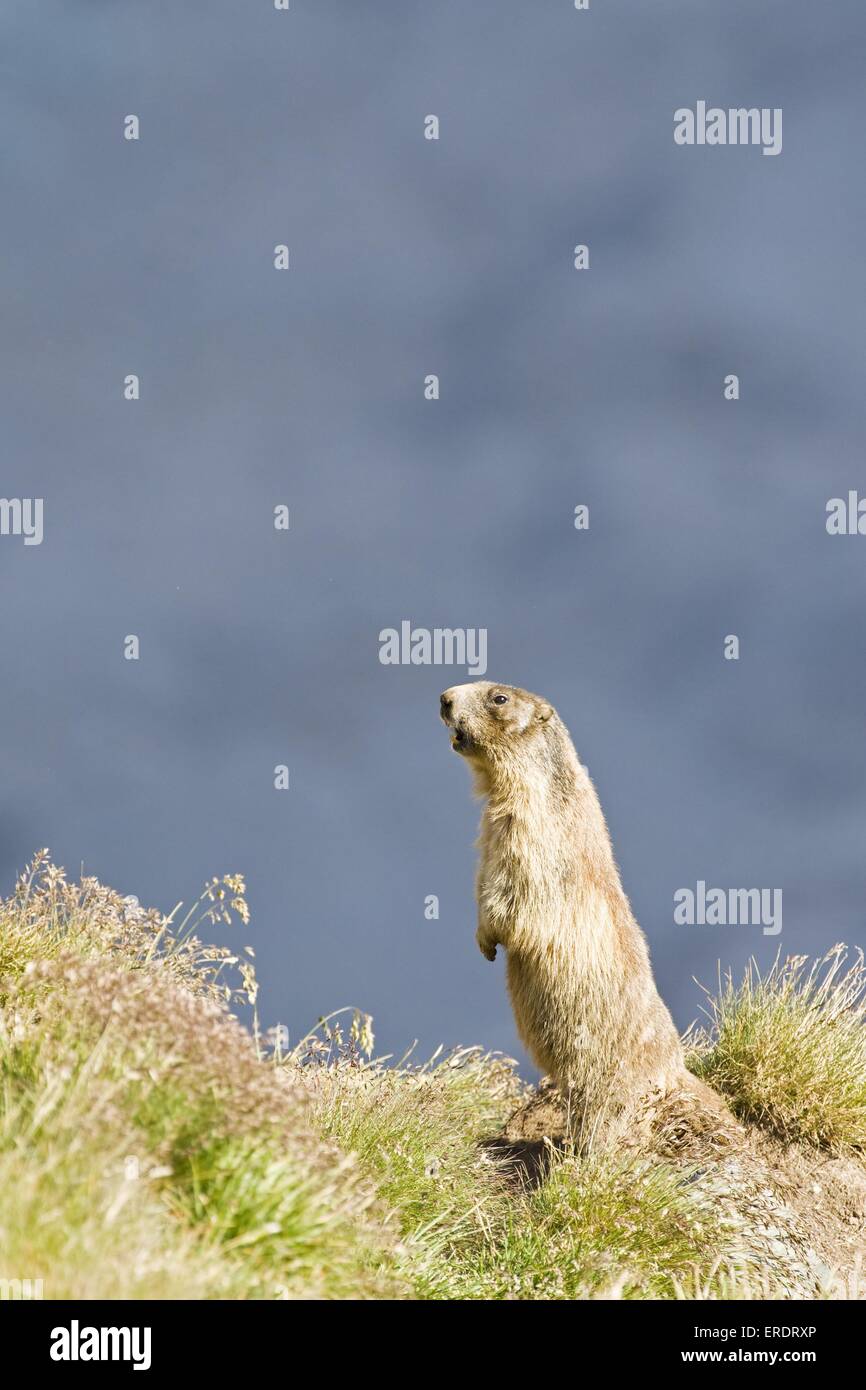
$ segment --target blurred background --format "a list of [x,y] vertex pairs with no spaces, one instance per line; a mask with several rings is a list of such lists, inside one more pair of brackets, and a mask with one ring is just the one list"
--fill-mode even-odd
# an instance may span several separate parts
[[[599,789],[628,893],[648,937],[661,990],[682,1027],[700,1012],[698,981],[785,952],[822,953],[839,939],[864,945],[866,538],[826,534],[826,500],[866,487],[862,136],[865,12],[857,0],[596,1],[582,14],[567,0],[376,0],[376,4],[297,0],[282,14],[267,0],[7,0],[2,15],[2,495],[44,498],[44,544],[0,537],[3,751],[0,891],[42,844],[75,876],[82,869],[162,910],[194,897],[212,873],[245,872],[254,921],[213,936],[256,948],[263,1025],[285,1024],[295,1040],[325,1011],[352,1003],[373,1013],[381,1051],[469,1042],[518,1053],[500,962],[491,967],[474,947],[473,844],[479,809],[438,718],[438,693],[464,670],[379,664],[379,630],[393,625],[487,628],[490,677],[538,690],[559,708]],[[784,108],[784,152],[674,146],[673,111],[697,103]],[[781,888],[784,928],[674,926],[673,893],[702,879],[712,886]],[[291,507],[290,532],[273,530],[276,504]],[[141,400],[123,400],[126,374],[140,375]],[[290,246],[291,270],[273,269],[275,244]],[[725,635],[740,636],[740,661],[723,660]],[[740,401],[723,399],[726,374],[740,375]],[[574,271],[575,244],[590,246],[590,270]],[[290,767],[290,790],[273,789],[274,765]],[[123,660],[126,635],[140,637],[140,661]],[[423,399],[427,374],[440,375],[441,399]],[[142,122],[138,143],[122,138],[128,113]],[[574,507],[590,507],[590,530],[574,531]],[[441,121],[439,142],[422,138],[427,114]],[[424,899],[436,894],[440,918],[425,920]]]

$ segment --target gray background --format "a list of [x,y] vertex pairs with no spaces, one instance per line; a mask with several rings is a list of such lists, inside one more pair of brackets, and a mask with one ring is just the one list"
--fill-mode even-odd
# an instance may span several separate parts
[[[256,946],[264,1020],[300,1033],[324,1010],[354,1003],[374,1012],[382,1048],[461,1042],[516,1049],[502,972],[476,954],[472,900],[477,805],[437,717],[438,692],[464,672],[379,665],[378,630],[400,623],[488,628],[491,677],[537,689],[558,706],[598,786],[627,886],[679,1024],[689,1023],[717,966],[864,941],[864,539],[827,536],[826,499],[866,485],[864,465],[863,64],[866,17],[860,0],[595,1],[581,14],[566,0],[381,0],[367,4],[298,0],[282,15],[266,0],[4,0],[2,11],[3,244],[2,495],[45,497],[44,545],[1,539],[3,694],[2,891],[37,846],[162,909],[194,896],[207,875],[237,868],[248,874],[254,926],[229,938]],[[784,107],[784,152],[675,147],[672,111],[696,103]],[[672,893],[702,878],[717,886],[783,888],[784,929],[674,927]],[[125,373],[141,374],[142,401],[123,402]],[[272,530],[276,502],[292,507],[290,534]],[[740,634],[740,663],[722,660],[724,634]],[[740,373],[742,400],[723,401],[725,373]],[[271,268],[275,243],[291,246],[291,272]],[[591,245],[591,271],[572,270],[575,243]],[[441,374],[442,400],[422,400],[426,373]],[[274,764],[290,765],[291,791],[273,791]],[[138,145],[121,138],[128,112],[143,121]],[[591,506],[591,531],[573,531],[576,503]],[[123,661],[125,634],[140,635],[141,661]],[[421,138],[426,113],[442,121],[439,144]],[[424,921],[423,898],[440,895],[440,921]]]

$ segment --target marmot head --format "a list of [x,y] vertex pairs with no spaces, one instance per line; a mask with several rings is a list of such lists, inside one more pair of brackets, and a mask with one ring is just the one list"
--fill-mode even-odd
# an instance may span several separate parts
[[453,733],[451,743],[453,749],[477,765],[491,766],[521,751],[529,752],[532,743],[544,737],[546,727],[555,714],[552,706],[541,698],[520,688],[488,681],[477,681],[448,688],[440,697],[440,717]]

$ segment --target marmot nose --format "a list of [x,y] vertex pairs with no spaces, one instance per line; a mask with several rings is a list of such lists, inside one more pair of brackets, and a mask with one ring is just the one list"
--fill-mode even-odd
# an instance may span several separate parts
[[453,702],[452,698],[446,690],[440,697],[440,712],[443,717],[450,715],[453,706]]

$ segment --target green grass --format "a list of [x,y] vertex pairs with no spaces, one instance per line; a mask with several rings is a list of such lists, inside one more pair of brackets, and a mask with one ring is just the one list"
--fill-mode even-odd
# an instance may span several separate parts
[[539,1187],[527,1187],[506,1174],[484,1143],[497,1133],[524,1093],[509,1062],[471,1050],[460,1050],[427,1067],[397,1070],[377,1065],[333,1065],[312,1080],[316,1124],[345,1149],[353,1151],[399,1222],[404,1272],[418,1297],[442,1299],[576,1299],[615,1293],[617,1297],[675,1297],[678,1277],[689,1280],[700,1271],[714,1288],[712,1265],[732,1253],[710,1205],[674,1170],[644,1161],[583,1160],[567,1154],[551,1153],[549,1174]]
[[689,1063],[693,1071],[726,1096],[731,1107],[743,1119],[765,1127],[786,1143],[804,1142],[837,1155],[866,1150],[866,970],[861,952],[848,966],[845,947],[837,946],[811,967],[805,957],[780,958],[763,977],[752,964],[738,988],[728,975],[709,1004],[710,1029],[694,1035]]
[[[221,923],[236,932],[247,920],[243,880],[234,874],[211,882],[187,916],[147,912],[88,878],[74,885],[42,855],[0,909],[0,1279],[42,1279],[45,1298],[435,1299],[746,1298],[773,1284],[719,1217],[718,1204],[686,1171],[657,1161],[552,1153],[545,1179],[533,1187],[518,1182],[492,1143],[527,1092],[509,1060],[460,1048],[421,1065],[375,1062],[368,1020],[356,1014],[347,1035],[332,1017],[287,1056],[266,1054],[232,1012],[239,1001],[254,1002],[256,988],[247,950],[203,945],[198,932]],[[812,972],[790,963],[736,991],[729,982],[714,1007],[713,1030],[693,1039],[692,1067],[728,1094],[741,1115],[763,1121],[777,1133],[842,1151],[858,1147],[864,1131],[862,965],[844,974],[835,956]]]
[[[127,925],[123,900],[87,884],[74,888],[43,867],[0,913],[0,931],[7,968],[0,1019],[0,1247],[3,1278],[42,1279],[46,1297],[377,1297],[405,1291],[396,1273],[390,1228],[376,1208],[377,1194],[352,1157],[339,1152],[312,1129],[303,1088],[282,1084],[230,1011],[225,971],[241,964],[239,957],[201,947],[187,923],[181,936],[163,919],[146,914]],[[248,991],[250,974],[243,969],[235,984]],[[204,902],[221,904],[217,888]]]

